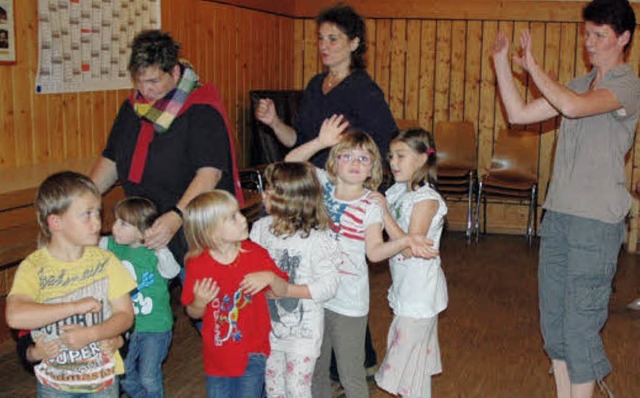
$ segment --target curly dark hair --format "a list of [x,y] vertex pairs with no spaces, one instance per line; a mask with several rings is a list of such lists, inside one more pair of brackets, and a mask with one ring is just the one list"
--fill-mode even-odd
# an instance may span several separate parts
[[358,38],[360,43],[357,48],[351,52],[351,70],[366,69],[366,63],[363,55],[367,52],[366,26],[362,17],[351,7],[340,3],[339,5],[326,9],[320,12],[316,19],[318,26],[324,23],[330,23],[334,24],[351,40]]

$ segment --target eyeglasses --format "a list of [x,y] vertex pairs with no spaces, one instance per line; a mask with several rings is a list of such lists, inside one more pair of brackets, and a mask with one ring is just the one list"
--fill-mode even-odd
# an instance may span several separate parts
[[371,157],[366,155],[356,155],[352,153],[342,153],[337,156],[338,160],[344,163],[348,163],[354,161],[363,165],[369,165],[373,162],[372,161]]

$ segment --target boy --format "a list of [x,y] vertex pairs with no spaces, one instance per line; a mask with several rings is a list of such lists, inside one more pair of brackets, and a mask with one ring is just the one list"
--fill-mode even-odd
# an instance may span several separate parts
[[30,329],[35,342],[43,339],[47,343],[46,358],[34,368],[38,381],[38,396],[57,397],[85,396],[100,397],[118,397],[118,381],[116,375],[124,372],[122,361],[118,353],[112,354],[112,350],[103,348],[102,342],[117,336],[131,327],[134,318],[129,293],[135,287],[135,283],[114,255],[97,247],[101,224],[100,215],[101,206],[99,192],[91,180],[80,174],[66,171],[49,176],[40,186],[35,202],[43,247],[31,254],[20,264],[7,300],[6,317],[9,326],[18,329]]

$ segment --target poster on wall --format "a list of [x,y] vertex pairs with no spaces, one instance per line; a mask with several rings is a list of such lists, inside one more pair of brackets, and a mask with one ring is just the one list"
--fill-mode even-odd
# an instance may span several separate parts
[[136,33],[146,29],[160,29],[160,0],[38,0],[38,67],[36,81],[36,93],[58,93],[124,89],[133,87],[127,68],[130,53],[130,44]]
[[0,0],[0,63],[13,63],[16,61],[15,38],[15,29],[14,0]]

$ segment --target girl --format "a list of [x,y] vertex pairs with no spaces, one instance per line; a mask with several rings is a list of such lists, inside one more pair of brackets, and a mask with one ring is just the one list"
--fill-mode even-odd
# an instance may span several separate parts
[[[405,257],[406,252],[390,258],[392,282],[387,298],[395,315],[388,334],[387,353],[375,378],[379,388],[406,397],[431,397],[431,375],[441,373],[441,365],[437,329],[437,314],[447,307],[446,281],[437,255],[430,259]],[[431,135],[423,129],[411,129],[402,132],[391,141],[389,159],[395,184],[385,192],[389,204],[385,208],[384,223],[390,239],[400,239],[408,233],[420,234],[432,240],[438,249],[447,207],[436,189],[436,176],[435,172],[436,152]]]
[[320,353],[324,324],[323,303],[335,295],[339,281],[338,267],[343,260],[339,245],[331,235],[329,228],[330,222],[322,201],[322,189],[312,166],[305,163],[280,163],[269,165],[265,171],[265,186],[264,201],[268,216],[256,222],[253,226],[250,236],[252,240],[266,248],[281,269],[289,274],[290,289],[287,293],[288,298],[269,300],[272,329],[270,337],[272,351],[267,361],[266,390],[268,397],[293,397],[298,398],[311,397],[311,381],[316,360]]
[[154,251],[145,247],[143,237],[146,230],[152,226],[158,215],[155,205],[147,199],[139,197],[128,197],[117,203],[114,208],[115,221],[112,227],[112,237],[103,237],[100,241],[99,246],[114,253],[137,282],[139,286],[131,294],[135,317],[134,331],[129,337],[129,344],[125,360],[126,373],[120,385],[128,395],[133,398],[152,396],[157,397],[164,397],[162,363],[167,356],[172,337],[173,316],[170,304],[170,297],[167,282],[179,273],[180,267],[167,247]]
[[186,260],[186,274],[181,298],[189,316],[197,319],[202,318],[203,357],[206,376],[207,397],[260,397],[263,389],[266,358],[270,353],[269,337],[270,321],[264,288],[269,285],[276,296],[283,296],[287,291],[286,274],[277,267],[265,249],[247,240],[248,232],[247,221],[240,212],[237,201],[226,191],[214,190],[197,196],[185,208],[185,234],[189,248]]
[[323,189],[324,204],[332,220],[332,233],[346,255],[346,261],[340,268],[341,277],[335,297],[325,303],[325,325],[323,342],[313,377],[313,396],[331,397],[331,388],[329,374],[331,351],[335,352],[339,376],[347,397],[368,397],[368,390],[365,374],[363,349],[369,304],[368,270],[366,258],[374,262],[381,261],[408,248],[418,255],[428,255],[429,245],[425,238],[408,235],[387,243],[382,241],[382,208],[371,199],[382,178],[382,162],[377,146],[370,136],[361,132],[342,133],[348,125],[341,116],[335,115],[323,122],[317,138],[291,151],[286,157],[286,161],[304,161],[322,149],[331,147],[325,170],[315,169]]

